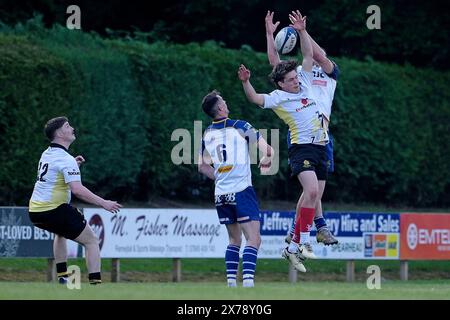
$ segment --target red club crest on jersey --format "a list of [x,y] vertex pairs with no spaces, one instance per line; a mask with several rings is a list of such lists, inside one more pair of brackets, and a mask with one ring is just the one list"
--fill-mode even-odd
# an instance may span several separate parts
[[301,102],[304,106],[305,105],[308,103],[308,99],[304,98],[302,100],[301,98]]

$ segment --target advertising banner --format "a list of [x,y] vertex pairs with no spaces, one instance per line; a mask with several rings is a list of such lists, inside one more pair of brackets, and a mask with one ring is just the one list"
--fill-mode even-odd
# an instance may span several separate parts
[[0,257],[53,257],[53,241],[54,235],[51,233],[33,226],[28,215],[28,208],[14,207],[0,207]]
[[[377,213],[333,212],[325,212],[324,217],[330,230],[339,241],[338,245],[326,246],[317,243],[315,237],[316,231],[314,226],[311,233],[311,237],[314,253],[321,259],[399,259],[400,237],[400,215],[397,213]],[[294,212],[274,212],[264,211],[261,213],[263,218],[261,227],[262,243],[259,256],[262,257],[273,258],[280,257],[282,249],[286,246],[284,239],[294,218]]]
[[258,258],[281,258],[281,252],[286,247],[285,238],[294,218],[294,212],[282,211],[283,212],[271,211],[261,211],[261,245],[258,254]]
[[[102,209],[88,208],[83,210],[87,221],[99,238],[102,258],[223,258],[228,242],[228,235],[225,226],[219,224],[216,209],[123,209],[117,214],[112,214]],[[324,216],[330,230],[339,240],[338,245],[326,246],[316,243],[314,226],[311,234],[311,238],[315,254],[321,259],[400,259],[400,215],[396,213],[374,213],[326,212]],[[9,257],[52,257],[53,234],[35,227],[29,221],[27,208],[9,208],[3,207],[0,216],[0,256]],[[449,259],[449,215],[429,215],[434,224],[428,226],[420,217],[405,215],[409,217],[402,221],[402,247],[410,248],[402,254],[402,259],[431,257],[435,259]],[[283,248],[287,245],[284,240],[294,218],[294,211],[261,211],[261,233],[262,243],[258,254],[259,258],[280,259]],[[83,256],[82,247],[72,241],[68,241],[68,257]],[[407,224],[410,220],[414,222],[417,232]],[[243,236],[241,255],[246,241]]]
[[119,213],[114,215],[102,209],[84,209],[84,214],[89,224],[100,239],[101,255],[107,258],[130,258],[135,257],[146,258],[159,257],[157,258],[170,257],[176,258],[193,257],[223,258],[228,242],[226,227],[219,224],[216,210],[188,209],[122,209]]
[[365,213],[331,212],[324,215],[331,231],[340,242],[336,245],[328,247],[323,246],[317,253],[323,258],[338,259],[398,259],[400,247],[400,215],[396,213]]
[[404,213],[401,216],[401,253],[400,258],[406,260],[450,260],[450,214],[405,213]]

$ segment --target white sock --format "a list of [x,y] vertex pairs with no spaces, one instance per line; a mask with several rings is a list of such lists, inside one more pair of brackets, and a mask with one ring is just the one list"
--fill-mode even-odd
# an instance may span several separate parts
[[230,287],[237,287],[236,279],[228,279],[227,282],[227,286]]
[[288,251],[292,253],[294,253],[298,252],[298,244],[292,241],[291,241],[290,245],[289,243]]
[[254,287],[254,280],[252,279],[244,279],[243,282],[243,287]]
[[310,232],[301,232],[300,235],[300,244],[310,243]]

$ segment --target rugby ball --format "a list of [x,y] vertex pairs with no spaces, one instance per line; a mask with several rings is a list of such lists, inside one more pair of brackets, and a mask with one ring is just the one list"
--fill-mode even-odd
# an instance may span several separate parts
[[295,47],[297,43],[297,33],[295,29],[291,27],[288,26],[281,29],[277,34],[275,38],[275,47],[279,54],[287,54],[291,52]]

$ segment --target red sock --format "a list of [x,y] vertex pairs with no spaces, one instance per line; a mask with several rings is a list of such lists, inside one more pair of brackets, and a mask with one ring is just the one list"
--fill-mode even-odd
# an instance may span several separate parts
[[309,232],[312,226],[315,213],[315,208],[309,208],[301,207],[300,210],[299,214],[297,214],[297,217],[295,226],[294,235],[292,241],[296,243],[300,243],[300,232]]

